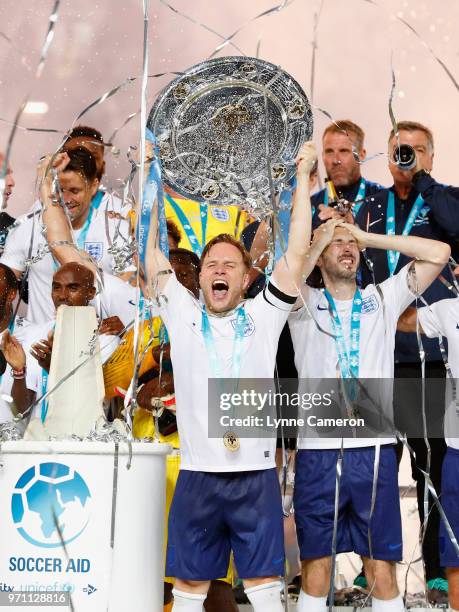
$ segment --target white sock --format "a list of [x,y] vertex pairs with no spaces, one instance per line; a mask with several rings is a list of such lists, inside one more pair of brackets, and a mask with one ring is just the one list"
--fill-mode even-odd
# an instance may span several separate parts
[[383,600],[373,597],[372,598],[372,608],[373,612],[404,612],[404,605],[403,600],[400,594],[394,598],[390,600]]
[[180,591],[174,588],[172,592],[173,592],[174,600],[172,610],[172,612],[203,612],[203,604],[207,596],[206,594],[201,594],[191,593]]
[[284,612],[284,607],[282,604],[280,595],[281,585],[280,581],[274,581],[246,589],[244,590],[255,612]]
[[327,597],[318,597],[312,596],[306,593],[301,588],[300,595],[298,601],[297,608],[298,612],[326,612],[327,606]]

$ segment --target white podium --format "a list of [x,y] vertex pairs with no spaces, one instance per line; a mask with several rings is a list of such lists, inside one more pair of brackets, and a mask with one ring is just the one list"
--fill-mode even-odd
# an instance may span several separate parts
[[[43,592],[70,591],[74,612],[160,612],[163,606],[165,483],[166,456],[171,450],[170,445],[157,443],[133,443],[131,467],[127,469],[129,451],[127,443],[120,443],[118,449],[114,443],[66,441],[40,442],[19,441],[2,443],[0,449],[0,591],[12,587],[16,591]],[[53,612],[70,608],[43,606],[40,610]],[[14,610],[30,610],[30,607],[15,607]]]

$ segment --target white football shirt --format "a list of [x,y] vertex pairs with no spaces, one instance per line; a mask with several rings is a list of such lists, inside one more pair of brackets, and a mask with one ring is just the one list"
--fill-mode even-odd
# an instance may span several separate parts
[[[208,438],[208,410],[219,410],[218,406],[208,406],[208,380],[214,377],[202,330],[202,305],[177,281],[175,274],[171,274],[164,289],[159,313],[165,324],[170,338],[177,412],[177,419],[181,448],[181,469],[208,472],[233,472],[266,469],[275,467],[276,438],[241,438],[239,450],[233,452],[225,448],[222,438]],[[241,357],[240,378],[273,378],[279,336],[295,299],[282,293],[271,284],[267,288],[253,299],[242,302],[247,320],[241,345]],[[225,378],[232,378],[232,357],[235,334],[236,310],[225,316],[208,315],[222,374]]]
[[[27,319],[32,322],[39,323],[48,321],[54,317],[54,308],[51,298],[52,277],[58,266],[49,252],[46,240],[42,234],[41,215],[37,212],[25,216],[18,220],[18,224],[8,235],[1,261],[13,269],[22,272],[26,269],[26,260],[31,257],[33,262],[30,267],[28,278],[29,286],[29,300],[27,312]],[[94,259],[102,270],[108,273],[113,273],[114,260],[108,249],[113,245],[120,247],[129,234],[129,223],[123,219],[111,219],[106,216],[106,209],[110,210],[110,197],[106,192],[99,207],[95,210],[85,238],[83,247]],[[73,231],[77,242],[83,229]],[[133,270],[136,268],[131,266],[126,269]]]
[[[369,285],[361,291],[363,303],[361,313],[359,379],[394,379],[394,354],[396,329],[398,318],[415,297],[408,287],[407,273],[410,263],[397,274],[381,283],[379,287],[383,297],[383,302],[376,285]],[[299,379],[329,379],[336,378],[339,371],[339,363],[331,317],[329,313],[328,302],[322,291],[307,287],[303,296],[310,311],[310,315],[304,306],[290,315],[289,321]],[[298,438],[298,449],[310,449],[341,448],[341,438],[321,438],[314,429],[307,427],[303,436]],[[343,329],[343,335],[347,346],[350,333],[350,323],[353,300],[338,300],[334,299]],[[396,442],[394,437],[386,438],[345,438],[343,444],[345,448],[374,446],[377,442],[384,444]],[[383,407],[385,415],[392,420],[392,390],[390,383],[381,385],[378,404]],[[319,330],[316,323],[325,331],[328,335]],[[300,381],[300,392],[303,392]]]
[[[450,299],[444,299],[418,310],[419,321],[425,334],[430,338],[434,338],[440,335],[446,338],[448,342],[448,360],[449,364],[456,388],[456,392],[459,396],[459,297]],[[456,406],[453,402],[451,381],[447,379],[445,423],[445,438],[448,445],[459,450],[459,417]]]

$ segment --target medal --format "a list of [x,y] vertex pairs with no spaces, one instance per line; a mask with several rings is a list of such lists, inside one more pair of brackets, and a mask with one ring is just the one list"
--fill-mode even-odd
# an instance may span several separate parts
[[234,432],[230,431],[229,431],[224,434],[223,438],[223,442],[226,449],[232,452],[239,450],[240,446],[240,441],[239,439]]

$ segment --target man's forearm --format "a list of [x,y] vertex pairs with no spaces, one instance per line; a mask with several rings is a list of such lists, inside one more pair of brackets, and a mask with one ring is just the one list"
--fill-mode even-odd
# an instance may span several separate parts
[[62,264],[81,259],[76,246],[74,243],[68,220],[63,209],[60,205],[56,205],[49,202],[45,202],[43,212],[43,223],[46,229],[46,237],[51,252],[56,259]]
[[160,272],[172,269],[171,268],[170,263],[158,246],[158,211],[157,198],[152,207],[150,222],[150,226],[147,243],[146,262],[146,268],[147,286],[152,288],[152,284],[157,281],[158,287],[160,290],[167,281],[167,275],[159,276]]
[[323,245],[313,242],[310,247],[308,251],[303,269],[303,278],[307,279],[313,271],[317,264],[318,260],[324,249]]
[[12,395],[14,404],[17,412],[23,414],[29,407],[33,403],[35,393],[27,388],[25,378],[22,379],[15,379],[12,388]]
[[366,240],[366,247],[372,248],[397,251],[410,258],[435,264],[447,264],[450,252],[450,247],[445,243],[434,240],[412,236],[404,236],[396,235],[390,236],[383,234],[368,233]]
[[310,197],[309,176],[302,174],[297,177],[297,186],[292,199],[292,207],[287,249],[286,253],[288,258],[295,257],[301,258],[307,255],[311,238],[312,212]]

